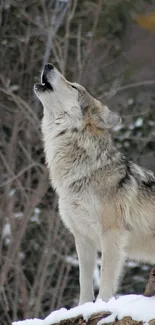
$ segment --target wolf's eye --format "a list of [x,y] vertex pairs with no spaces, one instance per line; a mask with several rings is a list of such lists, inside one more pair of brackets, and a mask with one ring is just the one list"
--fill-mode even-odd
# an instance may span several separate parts
[[79,90],[73,85],[71,85],[71,87],[77,90]]

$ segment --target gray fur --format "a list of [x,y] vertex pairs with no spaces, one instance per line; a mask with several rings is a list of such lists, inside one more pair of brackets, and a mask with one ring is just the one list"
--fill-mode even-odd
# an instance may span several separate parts
[[102,255],[101,272],[101,283],[99,293],[99,297],[106,301],[116,292],[123,265],[126,258],[155,263],[155,177],[152,172],[148,171],[129,161],[116,149],[111,136],[111,129],[121,121],[119,117],[108,109],[105,105],[95,99],[79,84],[68,82],[55,67],[50,73],[45,69],[43,73],[52,88],[43,90],[37,84],[34,91],[44,106],[44,114],[42,124],[42,129],[46,158],[52,184],[59,196],[59,208],[62,219],[67,228],[73,233],[79,260],[80,276],[80,304],[94,299],[93,286],[93,274],[97,250],[101,251]]

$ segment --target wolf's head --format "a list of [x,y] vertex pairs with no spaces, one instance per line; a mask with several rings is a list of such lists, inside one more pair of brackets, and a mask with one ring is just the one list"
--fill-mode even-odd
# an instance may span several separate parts
[[34,90],[37,96],[41,102],[44,108],[44,116],[49,122],[59,121],[59,127],[61,123],[68,129],[74,129],[80,130],[89,129],[92,133],[96,134],[98,132],[106,129],[110,129],[116,126],[122,120],[117,115],[108,109],[108,107],[103,104],[99,101],[95,99],[87,92],[85,88],[77,83],[72,83],[66,80],[62,74],[51,64],[46,64],[42,72],[41,77],[41,83],[34,86]]

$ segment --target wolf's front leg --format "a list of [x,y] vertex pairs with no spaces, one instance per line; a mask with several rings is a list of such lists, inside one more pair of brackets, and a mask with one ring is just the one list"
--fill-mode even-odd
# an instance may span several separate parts
[[84,303],[87,302],[93,301],[94,297],[93,282],[93,275],[95,266],[96,256],[96,249],[95,244],[92,240],[88,238],[84,238],[81,236],[75,237],[76,248],[78,256],[79,262],[79,274],[80,290],[80,294],[79,305]]
[[103,234],[101,238],[102,261],[101,266],[101,277],[100,288],[98,298],[100,298],[104,300],[104,301],[108,301],[114,294],[116,291],[119,279],[124,262],[125,258],[125,254],[124,249],[127,242],[127,235],[125,231],[122,233],[121,231],[117,230],[109,230],[108,232]]

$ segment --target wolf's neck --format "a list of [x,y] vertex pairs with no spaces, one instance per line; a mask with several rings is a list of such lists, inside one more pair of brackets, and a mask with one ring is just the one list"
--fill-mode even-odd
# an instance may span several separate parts
[[106,133],[102,135],[104,136],[96,137],[89,137],[89,136],[84,138],[82,137],[78,139],[78,141],[79,147],[83,147],[90,158],[99,166],[103,167],[107,165],[114,165],[119,163],[123,155],[117,149],[115,145],[111,135],[108,130],[104,132]]
[[106,132],[104,135],[99,137],[95,136],[94,137],[84,133],[80,133],[76,131],[72,132],[61,133],[57,136],[53,137],[53,133],[47,132],[44,130],[46,132],[43,132],[44,136],[46,159],[48,164],[53,185],[56,188],[62,187],[62,183],[69,187],[69,184],[75,182],[80,179],[84,177],[91,177],[91,175],[99,170],[103,170],[104,173],[104,168],[112,166],[114,167],[118,165],[121,159],[121,153],[117,151],[113,141],[110,133]]

